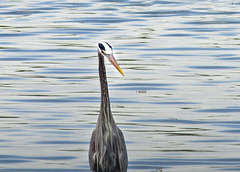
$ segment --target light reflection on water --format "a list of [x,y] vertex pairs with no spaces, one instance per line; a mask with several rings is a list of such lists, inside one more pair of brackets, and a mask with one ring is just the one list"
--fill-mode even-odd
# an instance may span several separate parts
[[122,78],[107,62],[108,78],[112,110],[116,121],[124,133],[129,155],[129,171],[180,171],[184,172],[189,171],[239,171],[240,158],[236,153],[240,151],[239,142],[240,122],[238,117],[240,112],[239,99],[239,23],[239,3],[220,1],[201,1],[197,2],[167,1],[90,1],[83,3],[75,1],[12,1],[4,0],[0,6],[0,37],[0,59],[1,63],[0,84],[1,99],[0,104],[1,135],[0,144],[1,153],[0,158],[1,171],[60,171],[89,171],[87,154],[90,136],[95,125],[99,111],[100,96],[96,52],[96,43],[100,40],[108,40],[112,45],[126,76]]

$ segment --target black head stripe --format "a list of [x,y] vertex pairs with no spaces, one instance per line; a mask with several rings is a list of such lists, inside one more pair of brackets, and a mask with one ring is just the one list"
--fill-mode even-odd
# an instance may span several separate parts
[[101,50],[105,51],[105,48],[103,44],[101,43],[98,44],[98,45]]
[[111,45],[109,45],[106,41],[105,43],[112,49]]

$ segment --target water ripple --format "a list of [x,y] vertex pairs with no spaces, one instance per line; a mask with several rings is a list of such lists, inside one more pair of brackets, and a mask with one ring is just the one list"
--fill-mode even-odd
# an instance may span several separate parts
[[239,150],[239,132],[240,127],[239,114],[240,110],[239,103],[240,94],[239,87],[239,32],[239,3],[227,1],[186,1],[152,0],[147,1],[133,0],[99,0],[83,2],[71,1],[16,1],[2,0],[0,7],[0,62],[0,86],[1,98],[0,103],[1,137],[0,144],[1,150],[0,161],[1,167],[0,171],[18,172],[35,171],[53,172],[89,171],[87,152],[91,133],[95,126],[99,112],[101,97],[98,75],[98,67],[96,47],[98,41],[106,40],[113,46],[115,54],[125,74],[124,78],[120,76],[106,59],[106,65],[112,111],[116,122],[123,131],[128,149],[129,155],[129,171],[147,172],[174,171],[182,172],[191,171],[199,172],[206,171],[239,171],[239,158],[236,154]]

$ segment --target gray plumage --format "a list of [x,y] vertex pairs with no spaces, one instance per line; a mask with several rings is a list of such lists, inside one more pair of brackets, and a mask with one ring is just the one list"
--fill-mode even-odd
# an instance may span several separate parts
[[98,45],[99,70],[99,74],[101,89],[101,103],[100,112],[96,126],[94,130],[90,141],[89,152],[89,162],[90,168],[92,172],[127,172],[128,163],[128,159],[126,147],[123,134],[121,130],[117,126],[114,120],[111,112],[109,96],[108,91],[108,87],[104,62],[104,56],[106,56],[109,60],[119,71],[123,76],[123,72],[117,63],[114,57],[112,51],[112,47],[108,43],[104,42],[100,42]]

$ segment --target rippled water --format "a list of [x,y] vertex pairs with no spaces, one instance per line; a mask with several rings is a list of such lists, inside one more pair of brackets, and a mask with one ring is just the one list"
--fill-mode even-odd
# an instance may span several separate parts
[[121,0],[107,1],[98,0],[85,2],[74,0],[45,1],[9,0],[2,0],[0,6],[0,90],[1,94],[0,107],[0,171],[8,172],[17,172],[36,171],[53,172],[89,171],[88,160],[88,146],[91,134],[96,122],[99,111],[100,95],[97,65],[96,48],[97,42],[101,40],[107,40],[113,47],[120,64],[125,74],[124,78],[107,62],[107,69],[112,111],[116,121],[124,133],[129,156],[129,171],[158,172],[156,171],[181,172],[192,171],[196,172],[235,171],[240,171],[240,158],[238,153],[240,149],[240,122],[239,118],[240,110],[240,70],[239,64],[240,60],[239,27],[240,22],[239,1],[208,0],[198,1],[156,1]]

